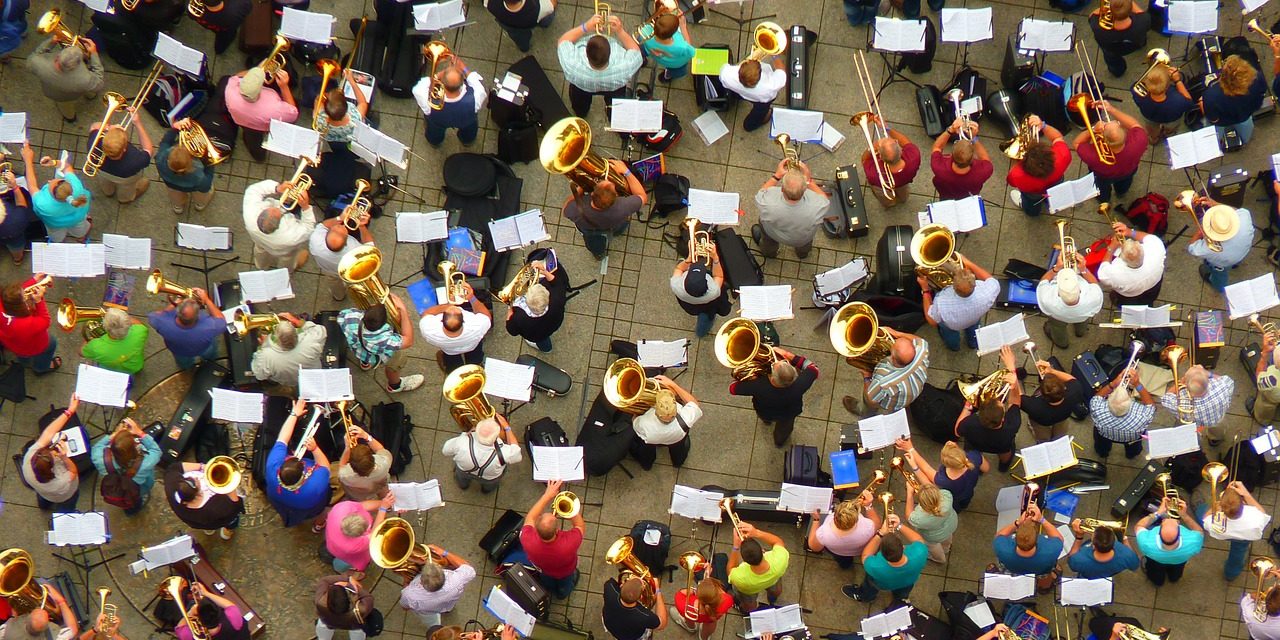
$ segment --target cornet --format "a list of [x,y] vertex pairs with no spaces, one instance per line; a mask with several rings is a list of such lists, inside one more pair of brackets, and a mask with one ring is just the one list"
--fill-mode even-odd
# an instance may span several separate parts
[[277,72],[285,67],[287,62],[284,55],[291,47],[290,41],[282,35],[276,34],[274,37],[274,45],[271,51],[262,62],[258,65],[263,71],[268,78],[274,76]]
[[688,258],[694,262],[700,262],[706,266],[710,266],[713,254],[715,250],[708,231],[697,229],[699,223],[696,218],[687,217],[684,223],[688,230],[689,235]]
[[896,199],[896,183],[891,170],[881,157],[877,149],[877,142],[888,137],[878,99],[878,93],[871,78],[865,59],[865,53],[859,49],[854,59],[856,74],[869,110],[856,113],[850,118],[850,123],[861,129],[870,151],[881,192],[886,199],[891,200]]
[[1124,523],[1118,520],[1104,520],[1092,518],[1082,518],[1079,527],[1082,532],[1093,534],[1097,529],[1104,528],[1109,528],[1115,531],[1118,535],[1123,534],[1126,528]]
[[352,449],[360,443],[359,432],[354,425],[348,410],[349,401],[344,400],[337,402],[337,409],[340,418],[344,426],[344,439],[348,449]]
[[1167,500],[1168,504],[1167,513],[1169,517],[1176,520],[1180,518],[1181,514],[1178,504],[1180,497],[1177,487],[1172,483],[1171,474],[1166,472],[1157,475],[1155,481],[1160,487],[1160,491]]
[[[1098,213],[1108,220],[1108,224],[1113,225],[1120,222],[1110,211],[1111,203],[1101,203],[1098,207]],[[1117,242],[1123,242],[1124,237],[1118,230],[1114,234]]]
[[308,191],[313,184],[313,178],[305,172],[308,168],[319,165],[318,161],[301,155],[299,164],[294,174],[286,183],[286,188],[280,197],[280,210],[291,213],[301,206],[302,198]]
[[792,143],[790,136],[784,133],[781,133],[774,138],[774,142],[780,147],[785,161],[788,168],[794,168],[800,165],[797,148]]
[[594,13],[599,19],[596,28],[596,34],[607,37],[611,35],[611,22],[612,10],[611,5],[595,0],[594,3]]
[[51,285],[53,281],[53,276],[46,274],[36,282],[23,288],[22,293],[23,298],[30,304],[35,304],[44,299],[47,290]]
[[1079,269],[1079,259],[1074,238],[1070,237],[1065,234],[1065,229],[1068,223],[1066,219],[1057,219],[1056,224],[1058,229],[1060,241],[1060,247],[1064,268],[1075,271]]
[[963,90],[959,88],[954,88],[947,92],[946,97],[953,105],[956,116],[961,121],[959,129],[957,133],[957,138],[963,140],[972,140],[973,137],[970,128],[972,122],[967,113],[963,111],[962,106]]
[[1275,344],[1280,345],[1280,329],[1277,328],[1276,324],[1271,322],[1261,323],[1259,314],[1254,313],[1249,316],[1249,324],[1254,328],[1260,332],[1264,340],[1268,339]]
[[116,625],[118,621],[118,610],[117,605],[111,603],[107,603],[107,598],[112,592],[111,588],[101,587],[97,589],[100,598],[100,613],[102,617],[100,624],[95,625],[94,629],[98,633],[104,633]]
[[360,224],[360,219],[371,212],[373,206],[371,200],[363,195],[372,188],[370,183],[363,179],[356,179],[356,191],[350,204],[344,209],[340,215],[343,225],[352,233],[358,232]]

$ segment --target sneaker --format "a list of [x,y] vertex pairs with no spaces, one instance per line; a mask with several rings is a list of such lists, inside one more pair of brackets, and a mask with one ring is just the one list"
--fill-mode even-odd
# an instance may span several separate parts
[[231,540],[234,535],[234,530],[230,529],[224,527],[224,528],[219,529],[218,534],[221,539],[225,541]]
[[848,584],[841,587],[841,592],[847,597],[856,601],[862,602],[866,601],[858,591],[861,585],[855,584]]
[[1015,206],[1020,208],[1022,205],[1022,195],[1019,189],[1011,189],[1009,195],[1011,200]]
[[400,385],[394,389],[388,385],[386,388],[389,393],[397,393],[414,390],[420,387],[425,381],[425,376],[421,374],[414,374],[401,377]]
[[685,618],[675,606],[671,605],[669,607],[669,619],[673,621],[682,628],[691,633],[698,631],[696,625]]
[[532,341],[525,339],[524,342],[530,346],[536,349],[540,349],[536,343]]
[[210,530],[202,530],[202,532],[206,535],[214,535],[218,531],[213,529],[208,529]]

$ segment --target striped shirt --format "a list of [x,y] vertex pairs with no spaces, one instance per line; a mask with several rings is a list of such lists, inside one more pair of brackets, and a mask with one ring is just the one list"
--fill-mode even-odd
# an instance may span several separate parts
[[[1200,426],[1211,427],[1220,423],[1225,417],[1230,405],[1235,383],[1231,378],[1223,375],[1210,374],[1206,391],[1204,396],[1193,398],[1194,409],[1193,414],[1195,423]],[[1160,400],[1160,404],[1177,415],[1177,398],[1172,391],[1163,395]],[[1189,394],[1183,387],[1178,394],[1185,397]]]
[[557,54],[565,79],[572,85],[583,91],[595,93],[620,89],[629,83],[632,77],[644,62],[640,50],[625,49],[616,39],[610,38],[610,55],[608,64],[605,69],[596,69],[591,66],[586,57],[586,46],[588,39],[584,38],[576,42],[562,42],[558,45]]
[[945,287],[934,296],[933,304],[929,308],[929,316],[936,322],[954,331],[963,331],[978,324],[982,317],[993,305],[1000,292],[999,282],[994,278],[976,281],[973,292],[967,297],[963,297],[956,293],[953,286]]
[[915,358],[905,366],[898,367],[889,356],[878,363],[866,385],[866,395],[880,407],[881,412],[892,413],[904,408],[918,397],[927,379],[929,362],[927,341],[918,337],[911,340],[915,350]]
[[353,353],[360,362],[368,366],[382,364],[395,355],[402,345],[402,337],[387,324],[374,331],[361,328],[364,312],[359,309],[351,308],[343,310],[339,313],[338,322]]
[[1090,401],[1089,407],[1096,431],[1106,439],[1115,442],[1130,443],[1139,439],[1153,421],[1155,413],[1155,405],[1147,405],[1136,401],[1132,403],[1129,412],[1123,416],[1115,416],[1110,410],[1106,397],[1095,395]]

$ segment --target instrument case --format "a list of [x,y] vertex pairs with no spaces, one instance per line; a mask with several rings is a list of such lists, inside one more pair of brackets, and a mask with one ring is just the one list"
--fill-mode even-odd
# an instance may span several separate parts
[[733,227],[726,227],[717,230],[713,236],[727,285],[735,294],[742,286],[757,286],[763,284],[763,273],[760,263],[743,238],[737,234]]
[[406,412],[402,402],[381,402],[373,406],[370,416],[368,428],[370,435],[377,439],[394,456],[389,471],[394,476],[399,476],[413,459],[415,452],[412,435],[413,425],[410,417]]
[[521,564],[513,564],[501,573],[501,588],[523,609],[540,620],[544,619],[549,615],[550,594],[541,583],[532,569]]
[[943,122],[942,109],[942,99],[940,90],[932,84],[925,84],[916,89],[915,96],[919,115],[927,136],[935,138],[942,134],[946,127]]
[[792,109],[805,110],[809,109],[809,88],[814,46],[818,35],[803,25],[793,24],[788,31],[789,45],[787,67],[788,78],[787,91],[787,108]]
[[479,541],[478,546],[494,563],[501,564],[511,551],[519,546],[519,535],[523,527],[525,516],[511,509],[506,509]]
[[1035,67],[1036,59],[1033,51],[1020,50],[1017,45],[1018,39],[1018,33],[1009,35],[1000,76],[1002,88],[1012,92],[1017,92],[1023,84],[1035,77]]
[[913,233],[912,227],[908,225],[893,225],[885,228],[878,242],[876,252],[876,264],[878,268],[871,290],[882,294],[917,299],[921,298],[921,291],[916,279],[915,264],[909,250]]
[[563,396],[572,388],[572,377],[565,371],[532,354],[522,354],[516,358],[516,364],[533,367],[534,375],[532,384],[533,388],[546,394],[551,397]]
[[[257,329],[242,338],[231,331],[224,334],[229,362],[230,381],[233,386],[241,387],[258,383],[251,366],[252,357],[257,347]],[[240,304],[243,299],[239,280],[226,280],[215,285],[214,298],[221,309],[228,309]]]
[[564,624],[557,623],[546,620],[540,620],[534,625],[532,633],[528,636],[528,640],[595,640],[592,632],[588,630],[580,630],[576,628],[566,619]]
[[1211,172],[1207,184],[1208,196],[1219,203],[1230,205],[1235,208],[1243,208],[1248,184],[1251,177],[1249,171],[1239,164],[1232,164],[1219,167]]
[[1169,462],[1165,459],[1148,461],[1114,502],[1111,508],[1112,515],[1118,518],[1124,518],[1138,506],[1154,485],[1156,476],[1161,473],[1169,471]]
[[[734,511],[742,522],[772,522],[792,524],[798,527],[802,525],[807,514],[785,511],[781,511],[776,508],[780,490],[731,490],[715,485],[701,486],[702,491],[722,492],[726,498],[732,498]],[[731,526],[729,519],[726,515],[720,524],[723,526]]]
[[321,356],[321,367],[327,369],[343,368],[347,367],[346,358],[348,346],[343,332],[338,323],[338,311],[324,311],[317,314],[313,319],[315,323],[323,326],[326,330],[326,337]]
[[[655,577],[659,576],[668,566],[667,561],[671,545],[671,532],[669,526],[663,523],[651,520],[638,520],[628,533],[633,540],[632,552],[637,559],[648,568]],[[656,535],[657,543],[651,543],[650,539]],[[670,568],[679,568],[672,564]]]
[[835,188],[830,196],[839,207],[841,218],[840,222],[823,221],[822,226],[824,232],[829,238],[866,237],[869,233],[862,190],[856,165],[846,165],[836,169],[835,177]]
[[[586,475],[601,476],[606,474],[621,463],[628,454],[632,441],[636,437],[632,427],[632,415],[612,407],[607,400],[603,392],[599,392],[585,418],[574,445],[583,447],[583,462]],[[629,471],[623,465],[622,470],[630,476]]]
[[817,447],[806,445],[792,445],[788,450],[784,460],[784,470],[783,483],[819,487],[821,474],[819,453]]
[[533,457],[532,446],[548,447],[560,447],[569,446],[569,441],[565,432],[559,423],[550,417],[542,417],[528,425],[525,430],[525,447],[531,460]]
[[203,425],[211,404],[210,390],[221,386],[225,380],[226,373],[213,362],[203,361],[195,370],[192,386],[174,412],[165,429],[163,436],[159,441],[162,452],[161,465],[165,466],[180,459],[192,442],[191,438],[196,429]]
[[1072,367],[1072,376],[1090,389],[1095,391],[1109,381],[1110,377],[1092,351],[1087,351],[1075,356]]

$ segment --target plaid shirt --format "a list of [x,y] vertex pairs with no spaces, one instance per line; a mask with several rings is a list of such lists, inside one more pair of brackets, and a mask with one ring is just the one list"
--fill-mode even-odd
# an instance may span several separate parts
[[[1234,390],[1234,381],[1229,377],[1220,375],[1210,374],[1206,391],[1204,396],[1193,398],[1194,410],[1194,420],[1197,425],[1204,427],[1216,426],[1224,419],[1229,408]],[[1172,391],[1163,395],[1160,400],[1160,404],[1177,416],[1177,398]],[[1184,387],[1179,393],[1184,397],[1188,394]]]
[[936,322],[954,331],[963,331],[978,324],[987,311],[991,309],[1000,292],[999,282],[994,278],[976,281],[974,290],[967,298],[957,294],[952,286],[945,287],[935,295],[929,309],[929,316]]
[[593,69],[586,59],[586,47],[587,39],[583,38],[576,42],[562,42],[558,45],[557,54],[565,79],[572,85],[586,92],[600,92],[621,89],[629,83],[632,77],[644,62],[640,50],[625,49],[616,39],[609,38],[610,50],[609,62],[604,70]]
[[1155,406],[1143,404],[1135,400],[1131,405],[1129,412],[1123,416],[1115,416],[1110,410],[1106,397],[1095,395],[1090,401],[1089,408],[1096,432],[1112,442],[1129,443],[1138,440],[1151,424],[1155,415]]
[[878,405],[882,413],[892,413],[904,408],[918,397],[927,378],[929,362],[927,342],[921,338],[911,340],[915,348],[915,358],[905,366],[900,367],[894,364],[891,357],[886,358],[877,364],[866,385],[867,396]]
[[388,325],[373,331],[360,328],[364,313],[361,309],[350,308],[343,310],[339,313],[338,321],[348,344],[358,360],[368,366],[382,364],[391,358],[401,347],[403,338]]

